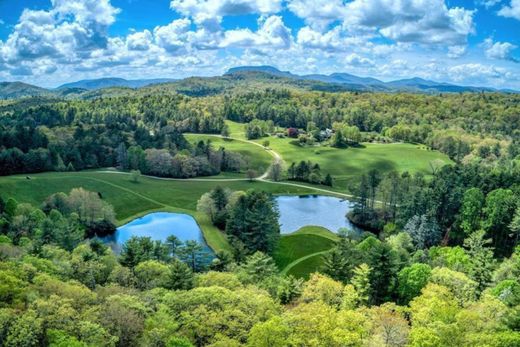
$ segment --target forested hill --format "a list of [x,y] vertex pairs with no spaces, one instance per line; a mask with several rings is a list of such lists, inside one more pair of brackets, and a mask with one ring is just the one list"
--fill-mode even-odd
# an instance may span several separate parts
[[84,80],[66,84],[54,89],[47,89],[19,82],[0,82],[0,99],[10,99],[23,97],[46,96],[65,98],[90,98],[98,96],[113,95],[115,89],[120,95],[120,88],[128,91],[156,89],[173,91],[191,96],[204,96],[217,94],[233,90],[250,90],[264,87],[277,88],[287,88],[312,91],[341,92],[351,91],[364,92],[385,92],[436,93],[485,92],[517,92],[510,90],[497,90],[493,88],[485,87],[462,86],[426,80],[419,78],[411,78],[388,82],[384,82],[374,78],[360,77],[345,73],[298,75],[269,66],[244,66],[230,69],[224,76],[206,77],[191,77],[179,80],[166,79],[128,80],[120,78],[105,78],[90,80]]

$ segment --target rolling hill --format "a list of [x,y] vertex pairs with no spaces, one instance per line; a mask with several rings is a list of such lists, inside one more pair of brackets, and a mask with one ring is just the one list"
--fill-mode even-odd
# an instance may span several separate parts
[[[275,76],[307,81],[317,81],[325,83],[338,85],[348,90],[369,91],[406,92],[420,92],[424,93],[441,92],[480,92],[485,91],[487,92],[500,91],[493,88],[485,87],[461,86],[447,83],[428,80],[416,77],[412,78],[386,82],[370,77],[361,77],[346,73],[333,73],[329,75],[318,74],[302,75],[296,75],[289,72],[279,70],[270,66],[244,66],[230,69],[226,74],[232,74],[251,72],[259,72]],[[511,92],[511,90],[505,90],[502,92]]]
[[217,94],[234,89],[244,90],[248,88],[269,87],[277,86],[287,88],[333,92],[353,91],[374,92],[444,93],[475,92],[500,92],[515,93],[519,91],[507,90],[502,90],[486,87],[463,86],[417,78],[412,78],[386,82],[370,77],[361,77],[346,73],[296,75],[288,71],[281,71],[271,66],[242,66],[229,69],[223,76],[205,77],[193,77],[177,80],[164,78],[155,79],[128,80],[121,78],[106,78],[87,80],[64,84],[55,89],[47,89],[20,82],[0,82],[0,99],[10,99],[24,97],[45,97],[72,98],[76,97],[87,98],[125,93],[135,90],[143,90],[147,92],[162,91],[170,91],[197,97]]
[[0,99],[10,99],[22,97],[43,96],[48,96],[52,94],[48,89],[43,88],[28,84],[20,82],[0,82]]
[[166,83],[176,81],[173,79],[150,79],[132,80],[128,80],[121,78],[102,78],[100,79],[83,80],[71,83],[64,84],[57,88],[58,90],[68,88],[77,88],[89,90],[94,90],[106,88],[117,87],[139,88],[153,84]]

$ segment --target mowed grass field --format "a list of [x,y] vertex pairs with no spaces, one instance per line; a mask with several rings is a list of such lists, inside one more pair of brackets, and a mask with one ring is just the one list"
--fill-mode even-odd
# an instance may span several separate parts
[[[260,147],[250,143],[231,139],[226,139],[208,135],[196,134],[185,134],[186,139],[193,144],[195,144],[200,141],[211,141],[213,148],[216,149],[223,147],[228,151],[240,153],[246,161],[247,167],[255,170],[260,174],[267,170],[273,158],[269,153]],[[229,177],[233,177],[233,174],[223,173],[222,175]]]
[[132,182],[130,176],[121,174],[91,171],[58,173],[58,172],[0,177],[0,193],[4,198],[13,197],[19,202],[27,202],[39,207],[48,195],[58,192],[69,192],[72,188],[82,187],[88,190],[101,193],[104,199],[114,207],[118,224],[121,225],[137,217],[153,211],[167,211],[191,214],[198,222],[210,247],[216,250],[231,250],[224,234],[212,225],[208,218],[203,214],[196,212],[196,204],[201,195],[220,185],[235,190],[259,189],[275,194],[309,194],[314,191],[305,188],[272,184],[261,182],[235,181],[231,182],[194,181],[182,180],[167,180],[142,177],[138,183]]
[[[321,255],[333,248],[338,238],[337,235],[324,228],[316,226],[306,226],[295,232],[281,236],[279,244],[273,255],[275,261],[282,273],[294,275],[296,277],[302,277],[307,278],[310,273],[319,270],[322,264]],[[301,263],[308,264],[302,267]]]
[[[335,148],[327,145],[305,146],[299,146],[297,139],[289,138],[280,138],[272,136],[254,140],[260,144],[267,139],[270,143],[269,147],[281,155],[287,166],[293,162],[298,163],[303,160],[319,164],[323,174],[329,173],[335,178],[335,187],[344,190],[352,183],[358,181],[360,176],[367,173],[373,169],[383,172],[396,171],[402,172],[407,171],[411,173],[421,172],[426,175],[431,175],[430,162],[440,160],[447,164],[452,163],[448,156],[438,151],[428,149],[423,145],[404,143],[391,143],[387,144],[371,143],[362,143],[359,147]],[[245,139],[243,124],[227,121],[232,137]]]
[[285,274],[295,276],[293,277],[299,278],[308,279],[312,273],[320,271],[323,265],[323,257],[327,252],[321,252],[319,253],[313,254],[303,259],[288,270]]
[[359,147],[337,148],[326,146],[300,146],[294,139],[269,137],[270,147],[281,155],[287,166],[293,162],[298,163],[303,160],[309,160],[320,165],[322,173],[330,173],[335,179],[335,184],[345,186],[345,182],[349,180],[358,180],[360,176],[374,169],[382,172],[397,171],[402,172],[407,171],[411,173],[420,172],[426,175],[431,175],[430,163],[435,160],[441,160],[447,164],[452,162],[447,156],[437,151],[427,150],[424,146],[405,143],[395,143],[385,144],[363,143]]
[[[231,249],[226,237],[222,232],[212,225],[208,217],[196,211],[196,204],[201,195],[213,189],[218,185],[234,190],[260,189],[276,195],[291,195],[316,194],[315,189],[267,182],[226,181],[227,178],[245,178],[244,173],[226,173],[213,177],[213,181],[187,180],[174,180],[143,177],[136,183],[132,181],[130,176],[114,172],[84,171],[59,173],[55,172],[27,175],[20,175],[0,177],[0,195],[5,198],[12,197],[21,202],[26,202],[38,206],[50,195],[57,192],[68,192],[72,189],[78,187],[101,193],[104,199],[114,207],[119,226],[135,218],[154,211],[164,211],[186,213],[193,216],[201,227],[208,245],[216,251]],[[345,192],[364,174],[373,168],[385,173],[394,170],[430,174],[430,162],[439,159],[446,163],[451,163],[448,157],[436,151],[431,151],[422,146],[411,144],[363,144],[359,147],[342,149],[325,146],[301,147],[294,139],[271,137],[254,140],[261,144],[265,139],[270,141],[269,147],[281,155],[286,164],[303,160],[309,160],[320,165],[323,174],[330,173],[335,179],[334,191]],[[307,226],[291,234],[282,235],[280,243],[274,255],[275,260],[282,273],[299,277],[308,278],[309,274],[320,269],[323,264],[323,257],[334,245],[338,237],[326,229],[314,226]],[[186,134],[186,138],[193,143],[202,140],[211,140],[215,148],[224,147],[228,150],[241,153],[248,161],[249,167],[257,170],[259,175],[268,167],[272,159],[271,155],[260,147],[250,143],[200,134]],[[227,121],[232,137],[245,140],[244,125]]]

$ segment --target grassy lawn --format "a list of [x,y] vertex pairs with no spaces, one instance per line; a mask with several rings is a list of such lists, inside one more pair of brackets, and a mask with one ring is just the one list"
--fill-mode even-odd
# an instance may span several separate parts
[[302,235],[314,235],[324,237],[329,239],[335,242],[336,241],[338,240],[338,235],[323,227],[317,226],[305,226],[290,234],[285,235],[287,236]]
[[[91,191],[100,192],[105,200],[114,206],[118,224],[121,225],[137,217],[153,211],[167,211],[191,214],[201,227],[208,245],[216,251],[231,249],[224,234],[212,225],[206,216],[196,212],[196,204],[201,195],[220,185],[235,190],[260,189],[276,195],[311,194],[317,192],[310,188],[282,185],[266,182],[230,181],[213,182],[209,181],[165,180],[142,177],[138,183],[132,182],[129,175],[91,171],[82,172],[48,173],[30,175],[31,179],[27,180],[25,175],[0,177],[0,193],[4,198],[13,197],[20,202],[26,202],[39,206],[46,197],[56,192],[69,192],[72,188],[81,187]],[[429,163],[438,158],[449,164],[448,157],[436,151],[430,151],[419,145],[409,144],[364,144],[358,148],[339,149],[326,146],[316,147],[302,147],[295,143],[294,139],[269,137],[270,147],[281,155],[287,164],[307,160],[320,164],[323,173],[329,173],[335,177],[335,187],[331,190],[344,192],[363,174],[372,169],[377,169],[384,172],[393,170],[415,172],[430,173]],[[323,254],[333,247],[337,236],[324,228],[309,226],[288,235],[283,235],[274,257],[278,266],[283,272],[299,277],[306,277],[321,267]],[[222,146],[231,151],[239,152],[249,160],[249,165],[260,173],[270,164],[272,157],[260,147],[239,141],[229,140],[198,134],[186,134],[187,139],[192,142],[209,139],[213,142],[215,148]],[[244,125],[227,121],[232,137],[244,139]],[[213,178],[219,179],[244,177],[244,173],[224,173]],[[258,139],[258,144],[266,139]]]
[[[267,139],[270,143],[269,147],[281,155],[288,166],[293,162],[297,163],[303,160],[319,164],[323,173],[330,173],[335,179],[335,186],[343,191],[353,182],[357,181],[361,175],[373,169],[385,172],[396,170],[402,172],[407,171],[411,173],[420,172],[426,175],[431,175],[430,162],[439,159],[447,163],[453,163],[446,155],[434,150],[429,150],[423,145],[404,143],[379,144],[373,143],[363,143],[358,147],[336,148],[325,145],[317,146],[300,146],[295,138],[280,138],[272,136],[256,140],[259,144]],[[227,121],[233,137],[244,138],[244,124]]]
[[[239,153],[243,156],[247,163],[248,167],[253,169],[260,173],[264,172],[269,166],[272,160],[272,158],[270,154],[256,145],[231,139],[226,139],[200,134],[185,134],[186,139],[192,143],[195,143],[201,140],[205,141],[209,140],[213,143],[213,148],[217,149],[223,147],[227,150]],[[228,176],[228,173],[222,174]],[[240,177],[243,178],[244,174]]]
[[336,179],[335,183],[344,187],[346,181],[357,178],[373,169],[383,172],[396,170],[402,172],[407,171],[411,173],[420,172],[430,175],[430,162],[439,159],[447,163],[451,163],[450,159],[445,155],[437,151],[428,150],[419,145],[405,143],[379,144],[365,143],[358,147],[351,147],[342,149],[326,146],[303,147],[295,143],[294,139],[269,137],[270,147],[281,155],[288,166],[292,161],[297,163],[304,159],[320,165],[323,173],[329,173]]
[[[300,259],[315,253],[330,250],[334,245],[337,239],[337,236],[325,228],[314,226],[306,226],[291,234],[282,235],[278,247],[273,256],[278,267],[283,271],[292,271],[292,266],[297,266],[295,263]],[[317,268],[310,268],[309,271],[313,271]]]
[[220,184],[233,190],[259,189],[275,194],[308,194],[313,191],[307,189],[266,183],[241,181],[237,182],[221,182],[180,181],[162,180],[142,177],[139,183],[132,183],[129,176],[113,173],[104,173],[92,171],[82,171],[84,172],[60,173],[55,172],[30,175],[31,179],[27,180],[24,175],[0,177],[0,191],[3,197],[12,197],[21,202],[27,202],[39,207],[46,197],[56,192],[69,192],[72,188],[81,187],[91,191],[100,192],[105,200],[114,206],[119,226],[134,218],[152,211],[170,211],[190,214],[195,218],[201,227],[208,244],[215,250],[229,250],[229,246],[224,235],[209,222],[206,217],[196,212],[196,204],[201,195]]
[[230,136],[230,137],[242,139],[246,139],[245,134],[245,124],[235,122],[227,120],[225,121],[229,128]]
[[323,265],[323,255],[325,254],[318,253],[298,263],[294,266],[287,272],[287,275],[291,275],[297,278],[301,278],[308,279],[310,275],[315,272],[320,270]]

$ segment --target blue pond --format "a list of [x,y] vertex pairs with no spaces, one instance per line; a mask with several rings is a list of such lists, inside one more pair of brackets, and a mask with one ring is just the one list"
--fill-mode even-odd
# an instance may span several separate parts
[[279,196],[274,199],[277,202],[280,214],[279,222],[281,226],[281,233],[284,234],[293,232],[304,226],[311,225],[324,227],[333,232],[337,232],[341,227],[360,232],[362,230],[354,226],[346,217],[346,213],[353,208],[354,203],[346,200],[328,196],[312,195],[306,196]]
[[162,212],[151,213],[135,220],[118,228],[114,234],[101,239],[106,243],[109,244],[116,253],[119,253],[124,243],[133,236],[142,237],[149,237],[153,240],[165,241],[169,235],[174,235],[182,241],[194,240],[200,243],[206,252],[213,253],[205,241],[202,233],[198,225],[192,216],[185,214]]
[[[304,226],[311,225],[322,226],[336,233],[341,227],[356,231],[362,230],[351,224],[345,216],[348,211],[353,207],[353,203],[347,200],[326,196],[310,195],[308,196],[279,196],[275,198],[280,214],[279,222],[282,234],[293,232]],[[146,215],[118,228],[114,234],[103,238],[103,242],[109,244],[116,253],[120,252],[124,243],[133,236],[142,237],[149,237],[153,240],[166,241],[168,236],[174,235],[182,241],[195,240],[203,246],[205,252],[213,258],[213,252],[206,243],[201,230],[192,216],[185,214],[162,212],[157,212]]]

